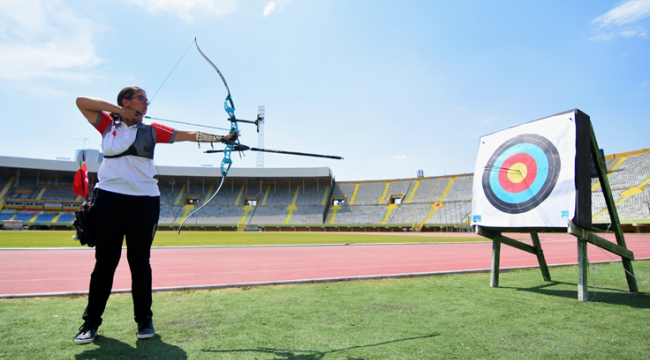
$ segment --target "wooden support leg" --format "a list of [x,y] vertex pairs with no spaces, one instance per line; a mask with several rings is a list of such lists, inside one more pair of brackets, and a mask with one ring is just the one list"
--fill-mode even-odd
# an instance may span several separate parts
[[501,243],[497,240],[493,240],[492,258],[491,277],[491,287],[498,287],[499,283],[500,259],[500,255]]
[[579,239],[583,239],[588,242],[622,257],[622,261],[626,272],[626,277],[630,292],[638,292],[638,286],[635,278],[632,263],[633,258],[634,260],[634,255],[632,251],[628,250],[623,236],[622,229],[617,236],[618,245],[611,242],[597,235],[572,223],[569,227],[568,232]]
[[587,241],[579,238],[577,239],[578,247],[578,259],[579,269],[578,292],[578,301],[588,301],[588,271],[589,263],[587,255]]
[[631,260],[626,258],[622,258],[623,265],[626,271],[626,278],[628,283],[629,291],[632,292],[638,292],[638,287],[635,276],[634,277],[634,272]]
[[538,236],[538,232],[531,232],[531,236],[536,252],[536,253],[542,274],[545,281],[551,281],[550,273],[541,247],[541,243]]
[[[603,166],[604,161],[601,156],[593,127],[590,124],[591,140],[591,153],[601,185],[612,224],[618,246],[628,251],[626,243],[615,203],[611,192],[611,188],[609,182],[606,172]],[[635,279],[632,264],[633,255],[631,256],[626,256],[622,255],[622,260],[626,273],[626,277],[630,292],[638,292],[638,286]],[[621,255],[619,252],[613,251],[618,254]]]

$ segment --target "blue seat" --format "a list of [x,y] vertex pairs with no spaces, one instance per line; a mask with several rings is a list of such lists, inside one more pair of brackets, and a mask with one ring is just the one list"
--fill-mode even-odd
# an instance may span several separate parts
[[56,222],[59,223],[68,223],[74,221],[75,218],[73,213],[68,213],[70,214],[64,214],[60,216]]
[[18,213],[13,220],[18,221],[28,222],[34,215],[33,213]]
[[52,221],[56,215],[57,214],[47,213],[43,213],[45,214],[40,214],[35,220],[35,222],[49,223],[52,222]]
[[10,220],[13,217],[14,213],[0,213],[0,221]]

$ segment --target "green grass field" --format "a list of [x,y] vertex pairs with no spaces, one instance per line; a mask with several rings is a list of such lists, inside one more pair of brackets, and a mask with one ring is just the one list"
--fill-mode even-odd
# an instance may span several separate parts
[[501,288],[489,288],[489,274],[448,275],[417,278],[244,288],[221,290],[154,293],[153,313],[157,334],[152,340],[136,340],[131,298],[128,294],[112,295],[98,337],[92,345],[75,345],[73,341],[86,301],[85,297],[71,297],[0,300],[0,359],[299,359],[304,360],[363,359],[647,359],[650,355],[650,261],[635,261],[634,266],[639,278],[640,293],[629,293],[620,264],[598,264],[591,273],[590,302],[576,302],[578,269],[573,266],[550,269],[554,282],[543,282],[538,270],[511,271],[501,275]]
[[[486,239],[474,237],[445,237],[423,236],[386,235],[356,233],[313,233],[273,232],[202,232],[183,231],[180,235],[172,231],[159,231],[156,235],[153,246],[234,246],[257,245],[299,245],[322,244],[371,243],[452,242],[486,241]],[[38,248],[73,247],[80,246],[78,242],[72,239],[74,231],[0,231],[0,248]]]

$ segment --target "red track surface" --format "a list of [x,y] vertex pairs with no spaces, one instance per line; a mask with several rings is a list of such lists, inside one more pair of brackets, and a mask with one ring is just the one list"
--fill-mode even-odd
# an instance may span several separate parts
[[[491,243],[445,243],[441,244],[301,246],[243,247],[187,248],[156,248],[152,249],[153,287],[158,290],[221,287],[368,278],[394,277],[456,272],[489,271],[491,264]],[[49,295],[83,294],[87,292],[90,274],[94,264],[94,250],[79,249],[0,250],[0,298]],[[562,234],[540,234],[543,249],[548,265],[576,264],[577,260],[577,240],[571,236]],[[501,251],[501,269],[538,266],[535,255],[503,245]],[[634,252],[636,259],[650,259],[650,236],[628,235],[626,239],[628,248]],[[115,276],[114,292],[130,291],[130,275],[125,250]],[[590,244],[588,252],[590,261],[597,262],[620,260],[618,256],[600,249]],[[465,237],[473,235],[461,234]]]

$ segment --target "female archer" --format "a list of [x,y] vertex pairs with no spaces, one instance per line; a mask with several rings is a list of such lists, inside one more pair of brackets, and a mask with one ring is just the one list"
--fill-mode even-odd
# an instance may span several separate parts
[[148,339],[155,335],[152,319],[152,273],[150,263],[150,251],[157,227],[160,208],[160,194],[155,175],[155,166],[153,161],[155,145],[159,143],[173,143],[183,141],[214,142],[223,139],[236,141],[237,134],[231,133],[224,136],[191,131],[179,130],[158,123],[146,124],[141,121],[149,104],[145,91],[133,86],[124,88],[119,92],[116,105],[100,99],[77,97],[76,104],[85,118],[102,136],[102,148],[104,158],[98,171],[98,182],[95,186],[94,204],[92,208],[91,232],[95,246],[95,265],[90,280],[88,302],[83,317],[84,322],[75,338],[77,344],[92,343],[102,322],[102,315],[111,292],[115,271],[121,257],[123,240],[126,239],[127,258],[131,273],[135,322],[138,324],[137,339]]

